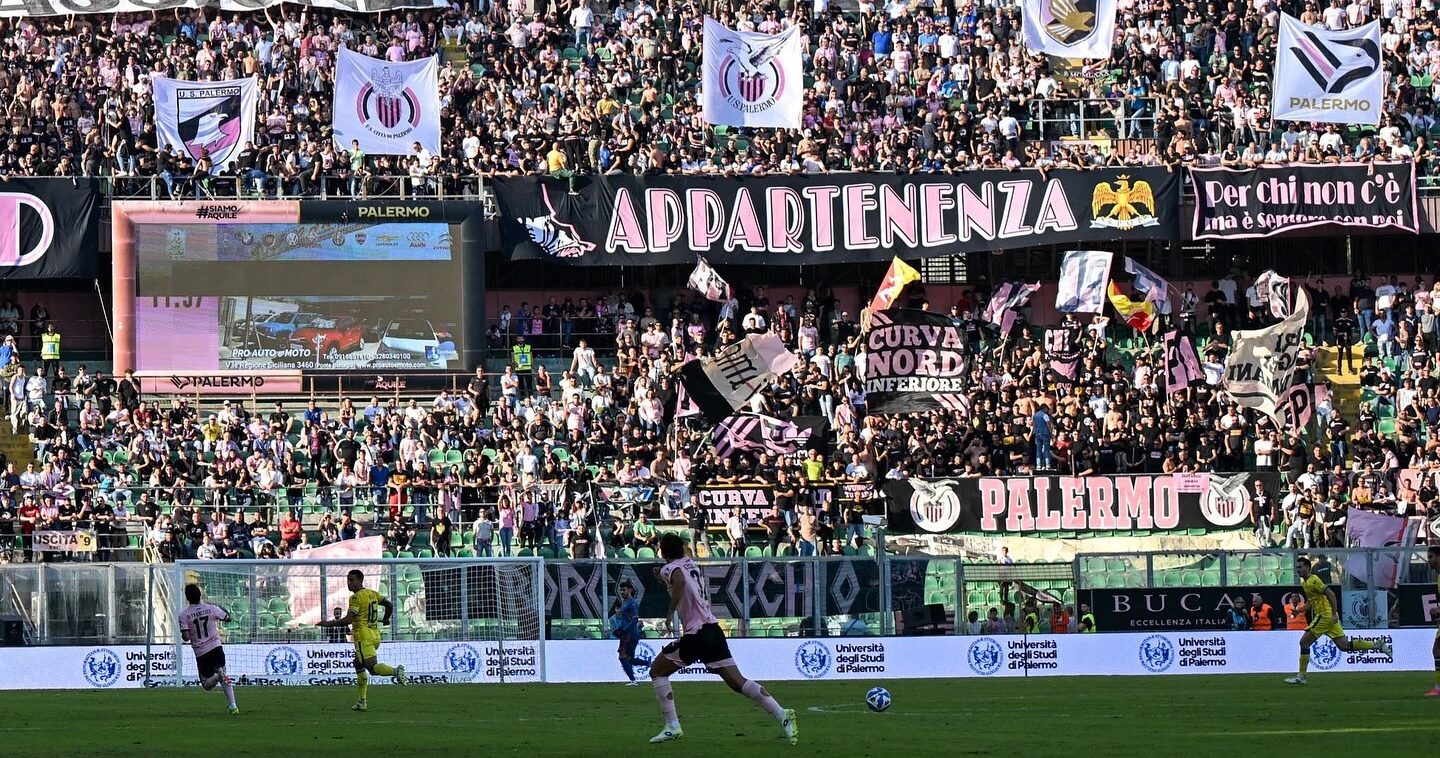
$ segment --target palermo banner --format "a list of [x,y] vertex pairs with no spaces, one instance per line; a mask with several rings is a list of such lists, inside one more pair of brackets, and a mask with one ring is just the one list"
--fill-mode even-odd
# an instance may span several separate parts
[[496,177],[493,182],[500,213],[504,249],[512,259],[541,259],[575,265],[692,264],[701,254],[713,264],[804,264],[881,261],[1098,241],[1169,240],[1178,238],[1179,175],[1162,168],[1138,167],[1089,171],[978,171],[957,175],[842,174],[748,177],[650,176],[588,176],[569,181],[538,177]]
[[1171,531],[1198,528],[1217,530],[1243,528],[1250,524],[1251,493],[1257,480],[1273,498],[1279,486],[1279,475],[1273,471],[1250,474],[1132,475],[1076,477],[1056,476],[893,480],[884,486],[888,517],[887,532],[898,534],[939,533],[1033,534],[1042,535],[1063,532],[1130,531]]
[[1390,163],[1326,165],[1297,165],[1239,170],[1223,168],[1192,169],[1190,175],[1197,198],[1193,230],[1194,239],[1242,239],[1267,237],[1318,227],[1329,229],[1393,229],[1417,235],[1419,227],[1414,163]]
[[1272,117],[1277,121],[1287,120],[1379,126],[1381,107],[1384,97],[1380,23],[1375,21],[1350,29],[1332,30],[1310,25],[1282,12],[1277,49]]
[[97,272],[99,187],[96,179],[58,179],[32,178],[0,181],[0,279],[93,278]]

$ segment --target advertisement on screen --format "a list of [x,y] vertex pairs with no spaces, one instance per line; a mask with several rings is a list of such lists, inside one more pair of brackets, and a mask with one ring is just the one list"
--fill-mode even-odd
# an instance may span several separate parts
[[139,365],[144,369],[164,361],[170,370],[363,369],[443,369],[457,366],[459,354],[454,335],[458,328],[453,311],[442,317],[433,312],[431,299],[417,296],[406,298],[370,296],[346,297],[227,296],[186,298],[158,297],[138,298],[136,311],[139,328],[146,337],[138,342]]
[[231,371],[415,371],[463,369],[465,280],[462,228],[473,208],[455,203],[390,203],[377,208],[363,203],[279,203],[267,206],[241,201],[223,206],[200,203],[129,204],[124,209],[136,273],[133,304],[134,366],[138,372],[202,374]]

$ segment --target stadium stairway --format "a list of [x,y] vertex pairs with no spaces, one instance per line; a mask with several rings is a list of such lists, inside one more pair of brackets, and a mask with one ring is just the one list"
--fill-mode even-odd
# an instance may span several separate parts
[[458,44],[442,44],[442,61],[445,63],[465,63],[469,60],[463,46]]
[[15,433],[8,430],[8,422],[5,430],[0,431],[0,451],[8,462],[14,463],[18,471],[22,471],[27,463],[34,461],[34,449],[27,433]]
[[[1343,374],[1338,371],[1340,354],[1338,346],[1318,347],[1315,353],[1315,371],[1317,380],[1328,382],[1333,394],[1332,407],[1341,412],[1346,419],[1355,419],[1362,399],[1362,390],[1360,386],[1358,373],[1346,370]],[[1363,361],[1365,344],[1350,346],[1354,360],[1353,365],[1357,368]]]

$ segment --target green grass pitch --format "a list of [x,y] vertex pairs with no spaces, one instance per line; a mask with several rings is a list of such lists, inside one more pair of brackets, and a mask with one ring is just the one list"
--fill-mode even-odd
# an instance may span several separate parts
[[[1281,676],[1197,676],[850,682],[783,682],[767,685],[781,702],[799,712],[801,743],[794,749],[780,739],[778,726],[754,704],[717,683],[674,683],[686,737],[664,746],[646,742],[662,726],[649,686],[587,685],[371,687],[369,713],[350,712],[355,690],[344,687],[236,688],[242,715],[228,716],[222,694],[194,689],[0,693],[0,756],[182,756],[202,758],[320,756],[411,758],[434,755],[601,756],[747,757],[776,755],[861,757],[994,755],[1015,756],[1210,756],[1248,754],[1352,756],[1440,756],[1440,700],[1420,696],[1434,681],[1424,672],[1411,674],[1316,674],[1305,688],[1283,684]],[[863,695],[874,683],[887,687],[895,698],[889,713],[873,714],[864,707]]]

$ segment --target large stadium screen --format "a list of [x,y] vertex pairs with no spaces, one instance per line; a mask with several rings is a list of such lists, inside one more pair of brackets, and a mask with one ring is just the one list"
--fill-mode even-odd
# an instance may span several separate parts
[[[138,371],[460,369],[463,340],[462,250],[460,228],[422,205],[391,205],[415,212],[364,214],[383,218],[373,222],[355,218],[357,207],[331,203],[300,204],[291,221],[277,221],[273,205],[253,214],[226,212],[216,220],[213,204],[193,203],[182,212],[132,215],[136,270],[135,327],[135,365]],[[413,221],[383,220],[398,215]]]

